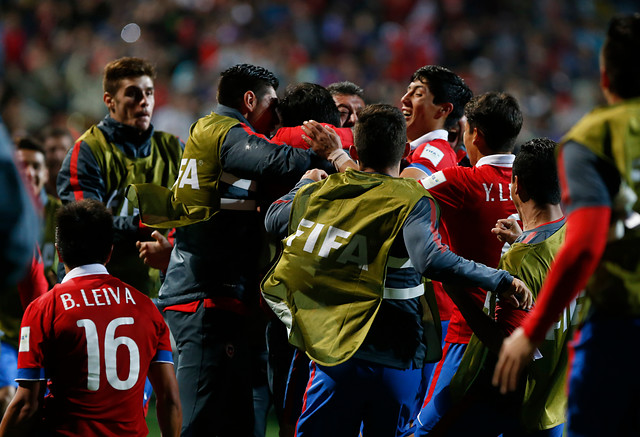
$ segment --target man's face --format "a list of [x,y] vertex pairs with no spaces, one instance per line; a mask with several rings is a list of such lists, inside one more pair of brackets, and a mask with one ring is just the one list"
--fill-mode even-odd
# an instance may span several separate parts
[[276,111],[278,100],[275,90],[269,86],[265,90],[263,95],[259,98],[256,107],[247,115],[247,119],[256,132],[265,135],[269,135],[274,129],[279,120],[278,115]]
[[68,151],[72,145],[72,141],[71,137],[64,135],[60,136],[51,136],[46,139],[44,143],[46,165],[49,171],[54,174],[57,174]]
[[155,103],[153,81],[149,76],[144,75],[136,78],[125,78],[120,81],[120,85],[117,91],[113,96],[105,92],[104,99],[105,103],[109,109],[111,117],[117,121],[124,124],[135,128],[142,132],[146,131],[149,127]]
[[401,98],[402,110],[403,114],[407,123],[407,139],[411,141],[415,140],[428,133],[438,128],[437,120],[436,116],[441,109],[441,105],[434,104],[434,97],[426,83],[417,79],[408,86],[406,94]]
[[25,176],[34,195],[39,196],[48,177],[48,172],[45,163],[45,157],[41,152],[33,150],[23,149],[18,149],[16,152],[16,158],[19,165],[21,165]]
[[364,99],[356,95],[336,94],[332,96],[340,113],[341,127],[353,127],[358,119],[358,115],[365,105]]

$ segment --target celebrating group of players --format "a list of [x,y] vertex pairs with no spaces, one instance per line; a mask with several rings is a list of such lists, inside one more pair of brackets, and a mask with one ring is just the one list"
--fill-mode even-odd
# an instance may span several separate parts
[[[608,105],[585,116],[559,143],[541,137],[516,145],[523,121],[517,99],[500,91],[475,96],[460,77],[442,66],[424,66],[414,73],[399,108],[385,104],[364,105],[362,91],[352,83],[290,85],[279,102],[277,77],[264,68],[242,63],[221,72],[215,110],[192,125],[187,143],[152,127],[154,69],[145,59],[121,58],[104,67],[104,101],[110,114],[82,135],[67,153],[57,179],[57,192],[64,205],[57,212],[55,238],[62,281],[47,292],[38,287],[36,261],[13,295],[26,309],[14,337],[17,354],[16,392],[0,423],[0,435],[146,435],[145,408],[150,385],[156,393],[158,419],[163,435],[263,435],[264,410],[256,395],[259,354],[266,329],[270,388],[283,436],[562,436],[640,435],[640,391],[635,377],[624,381],[640,352],[632,345],[640,330],[640,64],[633,54],[640,46],[640,14],[612,18],[601,54],[601,87]],[[9,356],[12,346],[5,336],[0,356]],[[169,330],[175,339],[176,368],[174,372]],[[155,306],[147,296],[159,291]]]

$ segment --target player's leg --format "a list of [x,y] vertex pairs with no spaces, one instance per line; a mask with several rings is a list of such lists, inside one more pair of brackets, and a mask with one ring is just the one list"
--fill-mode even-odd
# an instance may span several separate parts
[[426,435],[438,422],[451,407],[452,402],[449,390],[450,383],[459,365],[467,345],[463,344],[445,343],[443,350],[443,356],[434,369],[423,406],[418,416],[418,422],[415,434],[416,437]]
[[195,313],[188,313],[173,311],[166,312],[167,320],[176,340],[179,354],[179,361],[177,374],[183,411],[182,436],[219,435],[251,435],[253,431],[253,409],[250,364],[250,353],[247,338],[247,324],[245,318],[232,313],[211,308],[206,309],[201,305]]
[[371,382],[368,387],[364,412],[362,435],[368,437],[377,437],[400,436],[405,435],[411,429],[416,400],[420,397],[420,383],[422,376],[422,369],[410,369],[402,370],[389,368],[376,364],[370,364]]
[[364,400],[366,383],[361,380],[362,374],[356,360],[352,359],[333,367],[322,366],[311,361],[309,368],[309,379],[303,400],[302,411],[296,427],[296,436],[301,437],[353,437],[358,435],[362,418],[362,409]]
[[567,428],[567,434],[572,437],[614,435],[640,436],[639,420],[640,414],[640,384],[636,375],[638,362],[640,361],[640,348],[633,347],[640,335],[640,318],[628,318],[624,319],[597,314],[593,314],[572,341],[573,357],[569,378],[569,400]]

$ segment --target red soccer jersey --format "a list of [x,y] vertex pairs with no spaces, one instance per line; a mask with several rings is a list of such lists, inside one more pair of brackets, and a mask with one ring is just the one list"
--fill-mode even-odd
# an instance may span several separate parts
[[[430,132],[411,143],[412,148],[416,146],[407,158],[408,168],[416,168],[422,171],[427,176],[449,167],[453,167],[457,165],[457,156],[447,140],[448,134],[446,130],[441,129]],[[444,290],[440,282],[432,281],[441,321],[449,321],[455,307],[454,303]],[[449,245],[449,241],[447,233],[443,227],[439,228],[442,244]]]
[[419,146],[407,157],[408,167],[415,168],[422,170],[426,175],[430,175],[445,168],[457,166],[458,159],[456,154],[449,143],[446,139],[434,139]]
[[59,285],[30,304],[25,313],[22,323],[18,359],[18,380],[49,380],[50,394],[44,400],[44,414],[46,427],[59,435],[77,436],[81,435],[104,436],[146,436],[148,432],[143,413],[143,391],[148,370],[151,362],[172,362],[169,331],[160,313],[148,297],[111,275],[100,264],[91,264],[72,270]]
[[[448,237],[451,251],[465,258],[473,260],[494,268],[498,265],[503,245],[491,231],[498,219],[505,218],[517,212],[510,196],[511,171],[514,155],[499,154],[484,157],[473,167],[450,167],[420,181],[436,199],[441,211],[441,226]],[[459,310],[454,306],[445,341],[452,343],[468,343],[472,333]],[[477,303],[479,308],[483,307],[487,292],[479,288],[473,288],[470,295]]]

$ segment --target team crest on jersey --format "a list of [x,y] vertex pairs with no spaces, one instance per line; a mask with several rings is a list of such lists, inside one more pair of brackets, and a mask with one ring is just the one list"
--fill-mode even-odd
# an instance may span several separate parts
[[20,339],[18,352],[29,352],[30,329],[30,326],[26,326],[21,328],[20,335]]
[[438,165],[444,156],[444,153],[436,147],[429,145],[424,148],[420,156],[425,159],[427,159],[432,162],[433,165],[436,166]]
[[446,177],[445,177],[443,172],[439,171],[429,176],[419,180],[419,182],[424,188],[428,189],[438,185],[446,181]]

